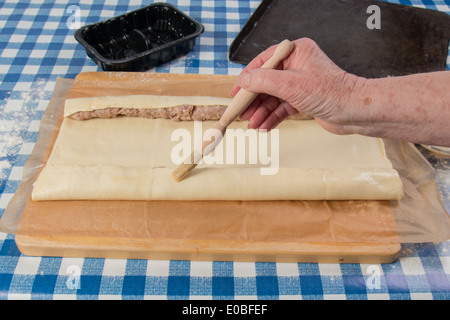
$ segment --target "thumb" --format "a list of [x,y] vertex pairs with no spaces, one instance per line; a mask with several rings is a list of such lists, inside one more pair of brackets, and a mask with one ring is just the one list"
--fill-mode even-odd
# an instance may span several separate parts
[[254,69],[240,75],[239,85],[243,88],[249,91],[259,93],[263,93],[280,98],[281,99],[289,102],[289,98],[293,96],[298,89],[299,83],[299,71],[298,71],[267,69],[260,68],[262,69]]

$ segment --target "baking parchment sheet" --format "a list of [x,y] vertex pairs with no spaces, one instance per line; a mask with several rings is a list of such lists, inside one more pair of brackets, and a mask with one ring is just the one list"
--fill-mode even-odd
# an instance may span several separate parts
[[[399,242],[403,243],[440,242],[450,238],[450,218],[442,204],[436,184],[434,169],[414,146],[408,143],[385,140],[386,152],[394,167],[399,173],[404,184],[405,198],[399,201],[264,201],[256,202],[234,201],[181,201],[129,201],[88,201],[46,201],[35,207],[31,200],[32,185],[49,156],[62,119],[64,100],[70,98],[103,95],[147,94],[162,94],[195,95],[206,91],[209,95],[228,96],[235,78],[226,76],[209,79],[157,75],[141,77],[137,74],[133,80],[128,76],[122,81],[119,74],[115,74],[112,81],[102,81],[57,79],[52,98],[42,119],[38,140],[32,153],[24,168],[22,181],[0,220],[0,231],[13,234],[20,230],[20,221],[27,205],[35,210],[34,215],[45,208],[64,219],[65,209],[79,216],[81,222],[83,215],[96,217],[98,226],[76,226],[76,216],[66,216],[71,228],[35,225],[37,234],[59,233],[75,232],[79,235],[88,230],[87,236],[102,236],[207,239],[237,239],[251,241],[274,241],[355,242]],[[152,217],[152,226],[143,225],[138,217]],[[35,226],[28,224],[26,233]],[[102,226],[109,226],[106,235]],[[111,212],[118,213],[111,217]],[[40,221],[38,216],[34,221]],[[126,230],[133,230],[132,234]]]

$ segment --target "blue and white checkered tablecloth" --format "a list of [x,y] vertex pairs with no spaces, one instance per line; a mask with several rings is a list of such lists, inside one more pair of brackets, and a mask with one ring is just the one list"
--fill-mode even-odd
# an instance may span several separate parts
[[[396,263],[382,265],[294,263],[261,263],[133,260],[77,258],[32,257],[22,255],[14,243],[14,235],[0,233],[0,299],[251,299],[450,299],[450,241],[439,244],[410,244],[403,247],[403,254]],[[41,117],[47,106],[57,77],[72,78],[82,72],[99,70],[73,36],[74,30],[68,28],[69,6],[75,5],[80,8],[81,25],[89,24],[128,12],[148,4],[151,0],[76,0],[47,1],[43,0],[3,0],[0,6],[0,216],[5,209],[21,180],[23,167],[36,141]],[[168,1],[206,26],[190,54],[149,71],[152,72],[219,74],[239,74],[244,66],[228,61],[228,47],[261,1],[231,1],[171,0]],[[439,189],[446,209],[450,212],[450,159],[439,159],[423,151],[435,168]],[[450,13],[449,0],[403,0],[394,2],[438,10]],[[374,269],[377,277],[374,282]]]

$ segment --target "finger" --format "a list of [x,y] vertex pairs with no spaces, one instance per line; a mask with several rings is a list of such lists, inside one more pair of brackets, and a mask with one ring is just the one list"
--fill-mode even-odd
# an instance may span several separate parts
[[270,130],[276,127],[277,125],[290,116],[298,113],[299,112],[288,103],[287,102],[283,102],[276,108],[270,113],[264,121],[259,127],[259,129]]
[[[276,48],[276,45],[270,47],[256,56],[243,70],[241,73],[241,75],[250,71],[254,69],[260,68],[273,54]],[[232,89],[231,94],[234,97],[239,90],[241,88],[239,84],[239,78],[234,85]]]
[[[277,45],[273,45],[256,56],[242,71],[240,75],[244,74],[252,70],[260,68],[264,63],[272,57],[276,49]],[[241,87],[239,84],[239,78],[234,85],[231,91],[231,96],[235,96]],[[281,70],[283,69],[282,64],[279,64],[275,69]]]
[[239,85],[239,78],[234,85],[231,91],[231,96],[234,97],[241,88]]
[[259,106],[255,111],[249,120],[249,122],[248,127],[251,128],[255,129],[259,127],[279,104],[279,100],[276,97],[270,96],[265,99],[265,100],[261,102]]
[[252,92],[263,93],[280,98],[281,100],[288,101],[297,93],[301,86],[299,84],[304,82],[301,71],[278,70],[272,69],[255,69],[241,76],[239,85],[245,89]]
[[257,110],[261,103],[261,98],[260,100],[259,95],[241,114],[240,116],[241,120],[249,120],[253,115],[256,110]]
[[252,117],[254,113],[263,101],[266,99],[267,95],[263,94],[259,94],[251,104],[241,113],[240,118],[243,120],[248,120]]

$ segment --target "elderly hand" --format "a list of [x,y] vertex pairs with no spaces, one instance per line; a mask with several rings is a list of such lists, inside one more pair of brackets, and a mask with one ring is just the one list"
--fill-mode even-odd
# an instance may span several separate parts
[[258,69],[272,56],[275,46],[274,46],[261,53],[244,69],[232,91],[233,96],[242,87],[250,91],[261,93],[255,100],[241,115],[241,119],[249,121],[249,128],[271,129],[289,116],[300,112],[315,116],[329,131],[344,133],[340,122],[346,118],[346,110],[341,106],[348,103],[352,89],[364,80],[344,71],[334,64],[323,52],[314,41],[304,38],[293,42],[294,48],[290,55],[281,63],[278,70],[268,69]]

